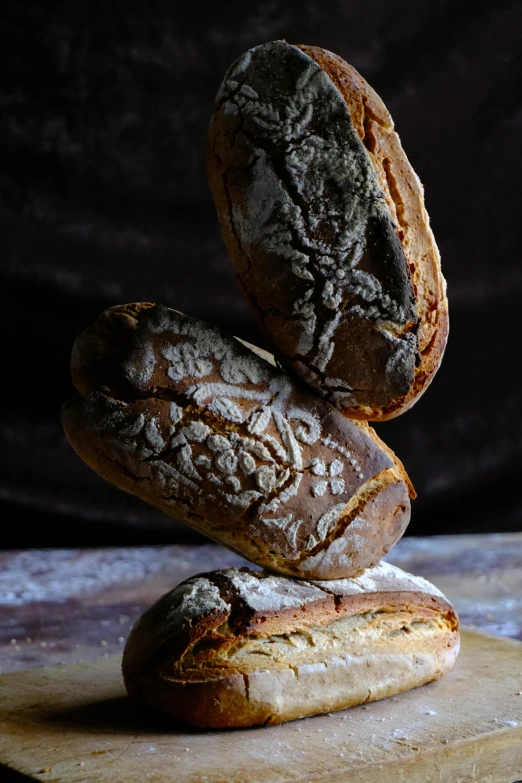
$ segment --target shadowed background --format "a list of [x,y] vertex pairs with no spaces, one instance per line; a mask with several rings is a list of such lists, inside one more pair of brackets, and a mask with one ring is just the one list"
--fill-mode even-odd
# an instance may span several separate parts
[[381,95],[391,112],[407,154],[426,188],[426,200],[448,283],[451,329],[447,353],[434,383],[412,411],[376,429],[401,457],[418,491],[409,532],[415,534],[521,530],[519,487],[522,480],[522,392],[519,326],[522,295],[520,205],[522,106],[522,4],[508,0],[457,2],[453,0],[307,0],[291,6],[282,0],[217,2],[117,2],[6,0],[0,11],[0,277],[3,312],[1,349],[3,373],[0,431],[0,508],[3,546],[114,544],[200,540],[191,530],[103,482],[74,455],[59,427],[59,405],[72,393],[68,365],[72,340],[109,305],[136,300],[157,301],[213,322],[254,343],[264,344],[232,275],[206,181],[204,165],[207,129],[214,96],[227,66],[248,47],[277,38],[332,49],[353,64]]

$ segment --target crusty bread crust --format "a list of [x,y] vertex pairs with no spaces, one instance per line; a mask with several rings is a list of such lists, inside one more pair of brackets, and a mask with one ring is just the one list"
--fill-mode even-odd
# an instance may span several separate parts
[[259,564],[287,574],[312,578],[337,578],[356,575],[376,564],[402,535],[410,517],[410,497],[415,495],[402,465],[367,424],[348,420],[336,410],[294,383],[260,352],[208,325],[167,308],[144,302],[108,309],[75,343],[72,360],[72,378],[80,394],[66,403],[61,414],[64,430],[74,449],[99,475]]
[[379,183],[397,228],[410,271],[415,293],[415,303],[418,319],[418,342],[420,361],[416,364],[413,382],[407,394],[398,398],[381,411],[366,410],[361,417],[376,420],[390,419],[409,409],[426,389],[440,365],[448,338],[449,320],[445,280],[442,273],[439,253],[425,206],[423,187],[403,149],[391,116],[380,97],[357,71],[339,56],[318,47],[299,45],[300,49],[314,59],[325,71],[336,86],[345,100],[355,129],[367,150]]
[[308,582],[279,577],[265,572],[231,569],[194,576],[164,596],[138,620],[128,639],[123,656],[123,675],[129,695],[181,721],[198,727],[223,728],[275,723],[333,710],[392,695],[440,677],[452,666],[459,649],[458,617],[445,597],[431,584],[384,563],[356,579]]
[[448,334],[447,303],[439,256],[424,205],[422,187],[405,155],[384,104],[361,76],[339,57],[317,47],[296,46],[278,40],[250,50],[230,68],[218,93],[209,133],[208,174],[224,238],[241,286],[281,362],[352,419],[387,420],[410,408],[429,384],[441,361]]

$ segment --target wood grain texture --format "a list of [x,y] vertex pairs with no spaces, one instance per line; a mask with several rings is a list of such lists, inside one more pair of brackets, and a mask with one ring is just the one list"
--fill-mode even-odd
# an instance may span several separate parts
[[267,783],[294,783],[308,781],[315,783],[373,783],[385,775],[387,783],[401,781],[454,783],[471,780],[504,783],[516,780],[522,771],[522,696],[516,695],[522,687],[522,644],[465,631],[462,652],[455,669],[438,682],[380,702],[274,727],[218,732],[186,731],[139,710],[125,698],[118,655],[100,661],[6,675],[0,678],[1,762],[38,780],[73,783],[88,781],[138,783],[151,778],[157,783]]
[[[249,563],[218,545],[192,546],[178,545],[170,547],[107,548],[84,550],[35,550],[0,554],[0,672],[6,672],[56,664],[89,660],[121,652],[130,628],[139,615],[161,595],[178,583],[199,572]],[[401,539],[387,559],[405,570],[429,579],[446,594],[457,610],[463,623],[491,633],[522,639],[522,534],[500,534]]]

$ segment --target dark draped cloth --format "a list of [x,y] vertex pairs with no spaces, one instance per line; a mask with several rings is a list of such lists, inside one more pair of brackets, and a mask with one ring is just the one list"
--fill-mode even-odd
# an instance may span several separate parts
[[72,392],[67,365],[73,338],[109,305],[136,300],[158,301],[220,325],[251,342],[264,344],[239,290],[221,238],[205,175],[206,134],[214,96],[227,66],[247,48],[274,38],[317,45],[338,53],[355,66],[381,95],[391,112],[407,154],[426,188],[426,200],[448,282],[451,328],[447,353],[435,381],[411,412],[377,429],[403,460],[418,491],[409,532],[416,534],[521,530],[522,442],[522,265],[521,260],[522,8],[520,2],[341,0],[190,2],[127,0],[123,2],[5,0],[0,11],[0,283],[2,292],[0,483],[3,546],[95,544],[188,540],[191,530],[103,482],[74,455],[60,428],[59,407]]

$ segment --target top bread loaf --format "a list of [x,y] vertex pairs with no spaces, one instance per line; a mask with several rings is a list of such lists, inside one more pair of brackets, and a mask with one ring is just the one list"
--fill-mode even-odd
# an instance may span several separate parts
[[210,129],[208,164],[209,178],[224,238],[240,282],[280,361],[349,417],[374,420],[390,419],[412,406],[428,385],[441,362],[448,334],[448,310],[440,259],[424,205],[422,186],[407,159],[383,101],[356,71],[336,55],[319,48],[276,41],[249,50],[230,68],[219,90]]

